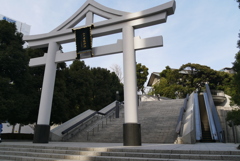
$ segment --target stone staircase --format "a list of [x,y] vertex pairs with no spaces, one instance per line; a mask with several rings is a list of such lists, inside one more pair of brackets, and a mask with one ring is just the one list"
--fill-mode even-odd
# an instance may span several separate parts
[[173,100],[166,100],[147,102],[142,102],[139,107],[139,121],[141,124],[141,128],[142,142],[145,143],[174,143],[177,137],[177,135],[175,131],[179,114],[180,110],[183,105],[184,101],[184,99],[175,99]]
[[85,130],[80,132],[70,139],[66,141],[71,142],[97,142],[116,143],[120,143],[124,140],[122,140],[123,128],[123,122],[124,112],[123,114],[124,109],[122,108],[120,108],[119,114],[120,112],[119,118],[115,118],[115,113],[112,113],[105,117],[103,117],[100,119],[94,124],[90,126]]
[[[138,108],[138,114],[139,122],[141,125],[141,129],[142,143],[174,143],[177,137],[175,130],[180,109],[183,105],[184,99],[177,99],[175,100],[165,100],[157,101],[141,102]],[[78,134],[74,137],[67,141],[78,142],[95,142],[118,143],[123,143],[123,129],[124,117],[123,108],[120,111],[120,118],[114,118],[114,116],[107,119],[103,119],[98,122],[92,129],[87,132],[83,131]]]
[[0,145],[0,160],[12,160],[35,161],[69,161],[73,160],[90,161],[165,161],[171,161],[173,160],[177,161],[190,160],[206,160],[204,161],[213,160],[240,160],[240,151],[213,151],[185,150],[172,150],[152,149],[130,148],[91,148],[69,147],[48,146],[40,145]]

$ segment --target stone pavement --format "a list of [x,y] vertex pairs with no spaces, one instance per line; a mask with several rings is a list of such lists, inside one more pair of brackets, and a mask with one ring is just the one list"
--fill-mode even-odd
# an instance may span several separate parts
[[68,161],[72,160],[93,161],[160,161],[165,160],[171,161],[175,160],[180,161],[186,160],[191,161],[203,160],[207,161],[212,160],[240,160],[240,150],[237,149],[238,144],[228,143],[208,143],[186,144],[144,144],[141,146],[125,146],[121,143],[106,143],[72,142],[51,142],[47,144],[38,144],[30,142],[14,141],[10,142],[4,142],[0,143],[0,160],[8,160],[41,161]]
[[16,145],[20,146],[23,145],[34,146],[55,147],[66,147],[87,148],[107,148],[136,149],[147,149],[168,150],[187,150],[192,151],[190,150],[209,151],[238,151],[240,152],[237,148],[238,144],[239,146],[240,144],[228,143],[206,143],[186,144],[163,144],[145,143],[141,145],[143,146],[123,146],[123,143],[103,143],[83,142],[50,142],[46,144],[42,144],[29,142],[19,141],[13,141],[5,142],[3,141],[0,145],[0,146],[7,145]]

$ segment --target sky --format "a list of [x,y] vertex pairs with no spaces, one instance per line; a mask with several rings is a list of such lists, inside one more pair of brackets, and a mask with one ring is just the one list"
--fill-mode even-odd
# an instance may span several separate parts
[[[235,59],[235,55],[239,50],[237,47],[238,33],[240,33],[240,9],[236,0],[176,0],[176,9],[174,14],[168,17],[167,22],[157,25],[135,30],[135,35],[144,38],[156,36],[163,36],[163,47],[142,50],[136,52],[136,62],[144,65],[149,68],[149,73],[156,72],[161,72],[167,66],[174,68],[180,68],[181,65],[188,63],[195,63],[208,66],[215,70],[219,70],[225,67],[231,67]],[[47,33],[54,29],[67,19],[73,14],[84,4],[86,0],[0,0],[0,14],[4,15],[8,17],[31,25],[30,35],[42,34]],[[132,13],[155,7],[171,0],[94,0],[107,7]],[[93,58],[84,59],[85,63],[91,67],[100,67],[109,69],[116,64],[120,66],[123,72],[123,55],[121,53],[113,55]],[[93,46],[98,46],[116,43],[117,39],[122,39],[122,33],[93,39]],[[63,45],[63,52],[75,51],[75,43]],[[101,18],[96,17],[96,21],[101,21]]]

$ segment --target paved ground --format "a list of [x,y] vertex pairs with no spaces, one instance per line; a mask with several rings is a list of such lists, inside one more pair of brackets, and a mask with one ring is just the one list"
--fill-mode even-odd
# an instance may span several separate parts
[[237,148],[239,144],[229,143],[207,143],[187,144],[144,144],[141,146],[134,146],[136,147],[130,146],[125,146],[124,147],[122,143],[99,143],[79,142],[50,142],[46,144],[38,144],[30,142],[14,141],[11,141],[7,142],[2,142],[0,146],[3,145],[26,145],[39,146],[60,147],[70,147],[89,148],[115,148],[142,149],[151,149],[170,150],[184,150],[188,151],[192,150],[205,151],[240,151]]

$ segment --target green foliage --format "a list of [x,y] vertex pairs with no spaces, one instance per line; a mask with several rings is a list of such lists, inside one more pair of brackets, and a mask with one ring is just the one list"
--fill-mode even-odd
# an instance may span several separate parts
[[101,109],[115,100],[115,95],[116,91],[120,91],[121,95],[123,92],[123,87],[115,73],[110,73],[110,71],[106,69],[100,68],[91,68],[88,66],[82,61],[75,60],[70,66],[69,68],[63,68],[57,72],[53,101],[51,117],[51,124],[61,123],[66,121],[79,114],[89,109],[95,110],[97,111]]
[[220,71],[217,71],[215,80],[213,81],[215,81],[214,84],[215,84],[214,89],[221,90],[223,90],[225,94],[232,95],[232,89],[231,91],[233,79],[233,74],[228,73]]
[[[37,121],[44,72],[45,66],[30,68],[28,67],[29,59],[42,56],[46,52],[46,48],[42,49],[23,49],[22,46],[24,42],[22,40],[22,34],[17,32],[15,25],[6,21],[0,21],[0,112],[0,118],[7,121],[13,125],[17,123],[26,124],[33,123]],[[123,86],[116,75],[105,69],[97,68],[90,69],[90,67],[85,65],[84,61],[74,61],[72,65],[68,68],[65,63],[59,63],[57,66],[56,76],[53,99],[50,124],[58,124],[66,121],[88,109],[99,110],[116,99],[115,91],[120,91],[121,96],[123,92]]]
[[144,93],[144,83],[146,82],[148,74],[149,74],[148,72],[148,68],[144,65],[143,65],[140,63],[139,62],[136,66],[137,78],[137,91],[142,91],[140,92]]
[[119,93],[123,94],[123,85],[121,84],[119,79],[117,75],[113,72],[111,73],[109,70],[101,68],[97,67],[99,68],[93,68],[92,67],[91,72],[93,76],[93,86],[92,90],[93,98],[92,104],[93,102],[93,109],[98,110],[105,106],[109,104],[114,100],[116,100],[116,91],[119,91]]
[[214,80],[216,76],[216,71],[207,66],[199,65],[200,64],[195,64],[187,63],[189,64],[182,65],[179,70],[180,71],[184,71],[188,74],[181,74],[181,76],[180,76],[183,81],[182,81],[179,83],[185,86],[188,86],[192,88],[198,89],[200,91],[203,86],[204,88],[205,83],[208,82],[210,86],[210,88],[216,88],[212,86],[215,86]]
[[19,122],[26,123],[29,115],[29,108],[30,108],[28,99],[29,99],[25,93],[27,85],[26,81],[27,81],[29,77],[28,72],[28,66],[29,58],[25,52],[22,46],[24,43],[22,40],[22,34],[17,32],[15,24],[4,21],[0,21],[0,80],[1,78],[0,85],[0,94],[1,106],[0,104],[1,118],[3,120],[8,120],[12,124]]
[[[237,42],[237,46],[240,50],[240,40],[238,40]],[[239,39],[240,37],[240,32],[239,34]],[[239,5],[240,7],[240,2]]]
[[233,100],[235,104],[240,105],[240,82],[239,84],[240,80],[240,52],[238,52],[235,57],[235,60],[233,64],[233,69],[235,72],[235,74],[233,76],[233,84],[231,89],[232,91],[232,102]]
[[[240,80],[240,51],[235,55],[235,61],[233,63],[233,69],[235,72],[233,78],[231,89],[232,95],[231,93],[232,98],[231,101],[232,99],[232,104],[235,104],[240,105],[240,82],[239,84]],[[237,46],[240,50],[240,39],[238,40],[237,42]],[[239,4],[239,9],[240,7],[240,0],[237,0],[237,1]],[[240,38],[240,32],[239,34],[238,33],[239,37]]]
[[[229,111],[227,114],[226,121],[231,121],[235,124],[233,125],[240,125],[240,110],[238,109],[234,109],[236,110]],[[231,126],[231,122],[229,125]]]
[[176,93],[175,95],[176,90],[179,94],[178,95],[179,98],[184,98],[187,94],[192,92],[197,89],[199,90],[197,91],[202,91],[207,81],[212,89],[217,89],[226,91],[230,93],[230,88],[232,79],[232,75],[228,73],[220,72],[214,70],[206,66],[195,64],[188,63],[183,65],[178,69],[171,69],[168,65],[160,74],[160,82],[156,84],[153,88],[154,88],[154,93],[152,94],[159,94],[162,96],[172,98],[176,98]]
[[[230,85],[229,92],[232,98],[230,99],[234,102],[231,103],[234,104],[240,105],[240,71],[240,50],[235,56],[235,61],[233,63],[233,69],[235,72],[233,76],[233,79]],[[238,108],[227,113],[226,121],[231,121],[235,124],[233,125],[240,125],[240,111]],[[237,45],[238,48],[240,48],[240,40],[238,40]],[[240,7],[240,0],[237,0],[237,1],[239,4],[239,9]],[[230,122],[229,124],[230,128],[232,126]],[[239,33],[239,37],[240,39],[240,35]]]

